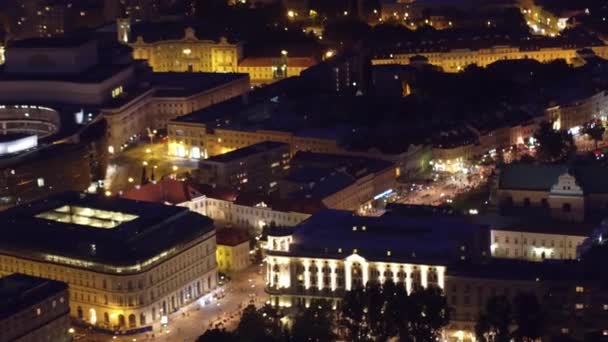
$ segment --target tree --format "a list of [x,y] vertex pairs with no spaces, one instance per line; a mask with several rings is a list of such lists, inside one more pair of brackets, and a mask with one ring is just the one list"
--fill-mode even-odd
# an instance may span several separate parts
[[513,334],[515,341],[528,341],[540,339],[543,335],[544,331],[544,315],[542,307],[536,295],[532,293],[518,293],[513,300],[513,318],[514,322],[517,327]]
[[572,154],[576,149],[572,135],[568,132],[563,130],[561,131],[554,130],[550,122],[542,122],[538,130],[535,132],[534,137],[537,142],[537,158],[546,162],[552,162],[560,160]]
[[410,334],[413,336],[415,341],[433,341],[438,340],[441,331],[449,322],[449,310],[446,299],[439,287],[433,286],[429,286],[426,288],[416,290],[410,296],[410,307],[412,308],[408,316],[411,328]]
[[598,145],[598,142],[603,140],[604,134],[606,130],[605,126],[604,126],[600,120],[594,120],[587,123],[583,126],[583,133],[587,135],[590,139],[594,141],[596,150]]
[[202,335],[197,338],[196,342],[237,342],[238,340],[234,333],[228,332],[224,329],[219,329],[216,328],[208,330]]
[[328,302],[323,301],[318,304],[314,304],[300,313],[296,318],[293,325],[291,333],[292,340],[297,342],[304,341],[311,341],[318,342],[333,341],[336,337],[334,333],[334,323],[335,319],[333,310]]
[[258,310],[252,303],[244,309],[238,326],[235,332],[239,341],[246,342],[263,342],[280,340],[282,331],[278,313],[269,305],[267,305]]
[[439,288],[431,286],[425,289],[417,289],[408,296],[403,283],[397,284],[387,279],[381,287],[378,283],[368,283],[365,289],[354,289],[346,294],[342,305],[340,325],[348,331],[348,340],[352,341],[385,340],[396,337],[403,341],[431,341],[438,338],[440,330],[449,323],[449,310],[446,299]]
[[485,311],[481,314],[475,327],[475,332],[478,340],[482,342],[492,341],[501,342],[505,342],[510,340],[510,334],[509,330],[512,320],[512,309],[511,304],[507,297],[503,296],[495,296],[487,300]]

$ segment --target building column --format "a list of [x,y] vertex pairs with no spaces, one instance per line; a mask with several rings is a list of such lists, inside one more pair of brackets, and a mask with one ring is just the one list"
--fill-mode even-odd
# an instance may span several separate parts
[[268,266],[269,264],[268,279],[268,283],[270,287],[273,287],[274,285],[274,263],[272,259],[269,259]]
[[422,265],[420,266],[421,278],[421,285],[423,288],[427,288],[428,284],[428,266],[424,265]]
[[438,286],[442,289],[446,288],[445,287],[445,266],[437,266],[436,269],[437,270],[437,274]]
[[331,262],[330,265],[330,272],[331,290],[334,291],[336,290],[337,286],[337,274],[336,272],[337,266],[336,262]]
[[367,262],[362,262],[361,264],[362,266],[362,270],[363,274],[362,276],[363,282],[363,286],[364,288],[367,284],[369,280],[369,263]]
[[405,265],[405,278],[406,290],[408,294],[411,294],[412,290],[412,266],[408,264],[409,265]]
[[380,284],[383,284],[385,282],[385,278],[384,273],[386,269],[386,266],[382,264],[379,264],[377,268],[379,272],[378,280]]
[[399,271],[398,265],[392,263],[391,268],[393,283],[396,284],[399,282],[398,270]]
[[350,261],[344,261],[345,281],[345,289],[348,291],[350,291],[352,287],[352,276],[351,272],[352,270],[352,266]]
[[305,288],[306,290],[310,289],[311,284],[310,265],[310,261],[308,260],[303,260],[304,272],[304,278]]
[[318,290],[322,290],[324,286],[323,281],[324,276],[323,269],[323,262],[318,260],[316,263],[317,269],[317,284]]

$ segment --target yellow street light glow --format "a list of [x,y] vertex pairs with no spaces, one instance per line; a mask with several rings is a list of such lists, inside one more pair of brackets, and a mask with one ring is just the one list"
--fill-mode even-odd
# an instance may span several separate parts
[[129,177],[128,180],[129,183],[131,183],[135,180],[131,177]]
[[293,18],[297,15],[296,14],[293,10],[289,10],[287,13],[287,15],[289,18]]
[[147,166],[148,164],[148,162],[147,161],[143,161],[142,164],[143,166]]
[[107,190],[109,191],[105,191],[105,196],[109,196],[108,197],[112,195],[111,191]]
[[177,171],[178,170],[178,166],[173,165],[175,166],[172,167],[173,171]]
[[284,56],[286,56],[288,53],[288,51],[286,50],[281,50],[281,54]]
[[326,59],[327,58],[330,58],[334,56],[334,51],[332,50],[328,50],[325,54]]
[[183,54],[188,55],[190,55],[192,51],[190,50],[192,49],[186,48],[182,50]]
[[147,153],[151,153],[151,149],[149,148],[148,148],[144,151]]
[[74,334],[75,333],[75,329],[73,328],[69,328],[68,332],[71,334]]

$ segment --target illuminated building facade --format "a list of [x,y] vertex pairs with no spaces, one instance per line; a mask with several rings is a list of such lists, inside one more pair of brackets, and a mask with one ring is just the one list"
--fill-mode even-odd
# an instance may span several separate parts
[[[575,59],[579,57],[577,53],[579,48],[573,47],[569,48],[565,47],[545,47],[533,49],[525,49],[515,46],[492,46],[492,47],[476,49],[463,48],[455,49],[435,49],[427,51],[418,48],[415,52],[407,53],[394,52],[388,56],[377,57],[372,59],[372,64],[410,64],[412,58],[420,55],[426,57],[429,63],[440,67],[447,72],[456,72],[463,71],[466,66],[473,64],[484,67],[497,61],[502,60],[532,59],[542,62],[548,62],[557,59],[564,59],[567,63],[572,64]],[[608,46],[601,45],[591,47],[597,56],[604,58],[608,58]]]
[[[483,251],[477,244],[486,235],[480,227],[462,222],[450,222],[431,219],[418,219],[396,215],[387,215],[380,217],[368,217],[356,216],[350,211],[326,210],[317,213],[294,228],[276,228],[269,231],[267,246],[267,269],[266,290],[269,294],[273,305],[288,307],[295,306],[307,306],[316,299],[330,299],[336,306],[346,291],[363,286],[369,282],[383,282],[388,279],[405,286],[409,293],[418,287],[437,286],[443,290],[446,285],[446,265],[452,261],[476,258]],[[450,238],[445,234],[448,230],[453,233]]]
[[[558,103],[553,103],[545,112],[547,119],[554,123],[555,129],[564,129],[568,130],[572,129],[578,133],[583,126],[594,119],[604,119],[608,117],[608,91],[603,90],[599,92],[595,92],[591,94],[582,94],[573,99],[566,101],[560,99]],[[571,94],[576,92],[570,91]]]
[[250,250],[250,239],[248,233],[244,230],[236,228],[225,228],[217,231],[217,249],[216,254],[218,270],[222,272],[236,272],[244,269],[251,265]]
[[69,333],[70,322],[69,317],[69,300],[68,287],[66,283],[20,274],[12,274],[0,279],[0,302],[2,302],[2,310],[0,314],[0,328],[2,332],[0,341],[16,341],[25,342],[48,341],[67,342],[72,341],[72,337]]
[[239,61],[237,71],[240,73],[245,73],[249,74],[253,84],[259,85],[271,83],[277,80],[288,77],[299,76],[303,71],[316,64],[313,58],[309,57],[279,57],[275,58],[267,57],[247,57]]
[[315,211],[322,208],[317,201],[300,201],[284,199],[254,194],[245,194],[239,195],[235,190],[207,185],[192,185],[178,181],[166,179],[157,182],[153,182],[142,186],[137,186],[121,195],[125,198],[140,201],[158,203],[167,203],[188,208],[193,211],[209,217],[219,224],[241,227],[261,231],[264,226],[272,224],[279,226],[293,226],[307,218]]
[[241,191],[257,191],[269,193],[277,190],[279,179],[288,173],[290,156],[290,146],[284,143],[267,141],[228,152],[223,154],[210,157],[199,162],[199,182],[222,187],[229,187]]
[[493,257],[506,258],[523,259],[533,261],[543,261],[549,259],[568,259],[573,260],[578,258],[577,247],[581,245],[590,233],[588,229],[584,229],[578,225],[572,225],[569,232],[559,232],[559,224],[555,224],[554,229],[546,229],[544,232],[537,229],[521,229],[521,230],[505,228],[491,230],[491,241],[492,239],[491,252]]
[[17,272],[65,282],[69,285],[70,315],[77,320],[112,331],[148,327],[213,290],[217,285],[215,229],[211,220],[186,208],[75,193],[65,193],[26,205],[15,207],[1,213],[4,237],[0,246],[0,274],[5,275]]
[[242,45],[230,43],[224,36],[217,41],[197,38],[194,28],[187,27],[185,31],[183,38],[172,40],[145,41],[143,36],[138,36],[135,41],[129,44],[133,49],[133,58],[146,60],[155,72],[237,72],[237,66],[239,61],[242,57]]

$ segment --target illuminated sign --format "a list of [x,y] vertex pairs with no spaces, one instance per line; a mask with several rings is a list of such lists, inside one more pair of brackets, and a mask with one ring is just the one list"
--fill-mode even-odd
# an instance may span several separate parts
[[373,199],[376,200],[387,197],[393,193],[393,189],[389,189],[375,196],[374,197]]
[[8,141],[0,142],[0,155],[10,154],[33,148],[37,146],[38,139],[36,135],[31,135],[33,136],[28,136],[17,138],[13,140]]

